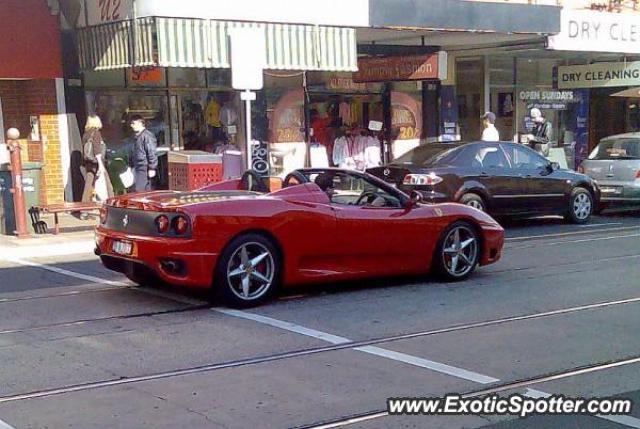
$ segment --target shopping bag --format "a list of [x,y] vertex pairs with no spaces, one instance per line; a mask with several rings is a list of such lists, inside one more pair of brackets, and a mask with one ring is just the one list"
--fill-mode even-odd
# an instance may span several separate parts
[[95,191],[96,199],[101,202],[108,200],[108,192],[105,174],[100,174],[96,180],[94,187]]
[[132,169],[130,167],[125,171],[119,175],[121,181],[125,189],[130,188],[134,183],[134,177]]

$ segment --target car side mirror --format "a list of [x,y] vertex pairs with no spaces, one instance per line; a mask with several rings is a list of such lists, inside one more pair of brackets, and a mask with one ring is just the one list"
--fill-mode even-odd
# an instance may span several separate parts
[[423,198],[421,193],[417,191],[413,190],[412,192],[411,190],[409,201],[408,199],[404,207],[409,209],[414,207],[418,205],[419,203],[423,202]]
[[560,168],[560,164],[557,162],[551,162],[550,165],[551,170],[554,171],[559,170]]

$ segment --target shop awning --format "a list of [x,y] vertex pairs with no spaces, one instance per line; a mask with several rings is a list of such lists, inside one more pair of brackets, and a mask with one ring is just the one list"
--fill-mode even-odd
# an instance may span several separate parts
[[[78,36],[81,67],[85,70],[103,70],[135,66],[187,67],[206,68],[230,68],[228,37],[229,30],[235,27],[257,27],[266,33],[267,69],[284,70],[357,71],[356,33],[354,28],[267,23],[254,23],[178,18],[140,18],[135,21],[125,21],[80,29]],[[131,55],[131,45],[135,55]]]
[[131,21],[122,21],[82,29],[78,34],[78,40],[80,59],[80,65],[83,70],[107,70],[127,67],[131,67],[130,51]]

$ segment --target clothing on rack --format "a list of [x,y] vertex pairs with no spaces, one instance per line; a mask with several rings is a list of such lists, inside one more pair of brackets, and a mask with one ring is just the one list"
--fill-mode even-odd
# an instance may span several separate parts
[[348,102],[341,102],[339,105],[339,116],[341,120],[343,125],[347,126],[351,124],[351,108]]
[[370,136],[367,137],[366,146],[364,152],[364,159],[365,169],[376,167],[379,167],[382,163],[381,151],[380,142],[376,137]]
[[220,106],[215,100],[211,100],[207,105],[205,111],[205,120],[208,125],[217,128],[221,127],[220,118]]
[[329,168],[329,163],[327,149],[324,145],[317,143],[313,143],[310,147],[310,159],[311,167],[316,168]]

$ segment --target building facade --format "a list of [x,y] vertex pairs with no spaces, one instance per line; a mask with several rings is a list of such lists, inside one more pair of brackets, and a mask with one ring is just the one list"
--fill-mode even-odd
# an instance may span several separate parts
[[40,201],[49,203],[64,201],[65,186],[68,182],[68,157],[67,131],[60,35],[59,18],[55,7],[51,7],[43,0],[4,0],[0,6],[4,20],[0,30],[0,130],[0,163],[9,162],[4,142],[6,129],[13,127],[20,129],[24,160],[42,163],[41,188]]

